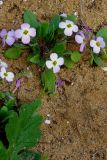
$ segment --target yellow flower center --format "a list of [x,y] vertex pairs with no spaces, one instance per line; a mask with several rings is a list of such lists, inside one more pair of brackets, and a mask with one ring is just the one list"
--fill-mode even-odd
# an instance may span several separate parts
[[83,41],[85,44],[87,41],[87,39],[84,38]]
[[28,34],[28,30],[24,30],[23,34],[27,35]]
[[100,42],[96,42],[96,44],[99,48],[100,46]]
[[4,36],[5,40],[9,37],[8,36],[7,34]]
[[53,64],[55,67],[57,65],[57,61],[54,61]]
[[70,28],[73,26],[70,24],[68,24],[67,27]]
[[6,73],[5,71],[4,76],[7,77],[8,75],[7,71]]

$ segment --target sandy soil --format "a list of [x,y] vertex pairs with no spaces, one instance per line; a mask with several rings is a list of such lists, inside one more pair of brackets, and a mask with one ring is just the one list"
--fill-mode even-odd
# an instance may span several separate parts
[[[90,67],[87,61],[87,57],[81,64],[81,62],[72,70],[61,69],[60,77],[63,79],[64,83],[63,87],[58,89],[55,96],[50,97],[46,95],[43,96],[42,88],[40,84],[40,80],[39,77],[40,73],[39,68],[34,65],[30,66],[26,61],[26,52],[22,57],[15,61],[11,60],[6,60],[1,53],[0,55],[9,65],[10,69],[16,73],[16,80],[18,77],[18,73],[20,73],[24,70],[27,70],[28,66],[32,74],[30,78],[25,77],[23,81],[22,85],[20,89],[16,94],[18,98],[20,103],[30,101],[41,95],[42,95],[43,99],[43,106],[41,112],[45,119],[51,119],[51,125],[43,125],[43,137],[38,147],[38,150],[48,155],[50,160],[105,160],[107,145],[107,91],[107,73],[104,73],[101,68],[95,67]],[[8,29],[13,28],[18,28],[22,21],[22,15],[25,9],[31,9],[36,14],[39,19],[49,19],[53,14],[61,12],[65,12],[69,13],[73,12],[78,11],[80,20],[96,30],[101,26],[107,25],[107,0],[41,0],[28,0],[25,2],[21,0],[4,0],[4,4],[0,8],[0,29],[4,28],[4,27]],[[0,90],[8,90],[12,91],[15,87],[15,82],[9,86],[7,83],[0,84]],[[0,48],[0,52],[2,53],[4,49]],[[47,114],[50,114],[50,117],[47,117]]]

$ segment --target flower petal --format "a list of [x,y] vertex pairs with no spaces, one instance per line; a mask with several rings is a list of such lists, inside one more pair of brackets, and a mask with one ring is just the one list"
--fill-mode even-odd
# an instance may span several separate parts
[[46,61],[46,65],[48,69],[51,69],[53,66],[52,61],[48,61],[50,60]]
[[78,32],[78,26],[77,25],[73,25],[73,29],[72,27],[73,32]]
[[63,65],[64,63],[64,59],[65,58],[61,57],[57,59],[57,62],[59,66]]
[[16,31],[12,30],[8,32],[8,36],[15,37],[15,32]]
[[8,66],[6,63],[1,60],[0,61],[0,67],[2,67],[7,68]]
[[65,28],[64,33],[66,36],[71,36],[73,32],[72,29],[73,28]]
[[15,37],[17,38],[21,38],[23,33],[21,29],[17,29],[15,32]]
[[75,40],[78,44],[82,44],[84,39],[82,36],[78,35],[75,36]]
[[6,80],[9,82],[13,81],[14,75],[12,72],[8,72],[8,74],[7,72],[8,76],[6,76]]
[[6,29],[2,29],[2,31],[0,33],[0,37],[2,38],[7,34],[7,30]]
[[93,49],[93,52],[97,54],[100,52],[100,47],[95,46]]
[[86,43],[82,43],[84,44],[81,44],[80,48],[80,52],[83,52],[86,45]]
[[35,37],[36,35],[36,29],[32,28],[29,29],[29,34],[31,37]]
[[66,20],[66,26],[70,24],[73,25],[75,24],[71,21],[70,20]]
[[102,37],[98,37],[97,40],[100,44],[100,47],[103,48],[105,47],[105,43],[103,38]]
[[56,61],[58,59],[58,55],[56,53],[52,53],[50,56],[50,58],[52,61]]
[[24,35],[23,34],[22,39],[23,44],[29,44],[30,42],[30,36],[28,35]]
[[59,28],[63,29],[66,28],[66,23],[64,22],[60,22],[59,24]]
[[21,29],[25,29],[23,30],[28,29],[30,28],[30,26],[28,23],[24,23],[21,25]]
[[60,71],[60,67],[58,66],[54,66],[53,68],[53,72],[56,73],[58,73]]
[[6,43],[10,46],[14,44],[15,40],[16,39],[12,37],[8,37],[6,40]]
[[90,43],[91,48],[92,47],[96,46],[96,41],[95,40],[91,40]]
[[5,77],[4,73],[6,73],[6,70],[3,66],[1,69],[0,76],[3,80]]

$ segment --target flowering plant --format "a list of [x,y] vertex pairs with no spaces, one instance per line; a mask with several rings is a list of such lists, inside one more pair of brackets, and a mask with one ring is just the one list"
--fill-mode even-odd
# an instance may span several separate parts
[[[102,28],[96,33],[93,32],[89,27],[85,26],[84,26],[80,30],[77,24],[77,17],[75,14],[69,15],[64,14],[58,15],[53,16],[51,20],[47,22],[48,21],[44,21],[42,22],[37,20],[34,14],[30,11],[25,11],[24,16],[24,22],[19,29],[15,30],[17,31],[12,30],[8,32],[4,29],[1,31],[0,35],[2,39],[2,43],[4,47],[6,44],[10,46],[12,45],[12,48],[10,48],[5,52],[5,56],[10,59],[16,59],[21,56],[21,55],[25,49],[29,49],[30,53],[28,56],[27,60],[31,63],[33,63],[40,66],[42,71],[41,76],[41,80],[43,84],[45,91],[48,91],[48,93],[53,93],[55,90],[56,79],[56,75],[60,70],[61,67],[65,66],[68,68],[73,68],[75,64],[76,63],[80,61],[83,54],[81,54],[85,49],[86,47],[90,49],[90,61],[91,65],[95,64],[100,66],[101,64],[102,66],[102,59],[107,59],[106,49],[107,39],[107,35],[106,37],[107,30],[106,28]],[[67,49],[68,43],[69,42],[71,37],[74,38],[78,45],[80,45],[80,50],[75,51]]]

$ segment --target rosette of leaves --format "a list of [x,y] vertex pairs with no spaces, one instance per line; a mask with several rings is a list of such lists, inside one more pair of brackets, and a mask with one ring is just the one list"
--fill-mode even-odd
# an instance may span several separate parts
[[34,158],[31,160],[42,160],[42,156],[39,155],[35,153],[29,151],[27,150],[31,147],[33,147],[37,144],[41,137],[41,132],[40,127],[42,123],[42,117],[38,114],[37,109],[41,106],[41,102],[40,100],[36,100],[31,103],[22,105],[18,113],[14,111],[12,111],[11,115],[5,128],[5,130],[7,138],[9,144],[7,148],[6,149],[2,142],[0,142],[0,159],[3,160],[22,160],[27,159],[26,156],[30,157],[30,156]]
[[27,10],[24,14],[24,23],[29,23],[31,27],[33,27],[35,28],[37,33],[35,38],[32,39],[29,45],[26,46],[22,44],[18,43],[13,46],[13,47],[6,51],[5,55],[7,58],[16,59],[20,56],[24,49],[25,49],[29,48],[29,52],[28,59],[29,62],[40,66],[42,71],[43,71],[41,75],[41,80],[44,87],[44,90],[48,92],[49,94],[54,93],[55,89],[56,76],[52,71],[47,69],[45,65],[46,60],[48,59],[51,53],[57,53],[59,57],[60,56],[63,56],[65,59],[65,66],[68,68],[72,68],[76,62],[77,62],[80,60],[80,56],[79,52],[76,52],[74,56],[74,52],[73,51],[71,56],[71,50],[70,53],[67,49],[67,38],[68,37],[64,36],[63,30],[59,29],[59,24],[61,20],[70,20],[74,22],[75,24],[77,21],[77,16],[73,15],[73,14],[63,18],[59,15],[56,15],[52,17],[50,21],[38,21],[36,17],[31,11]]

